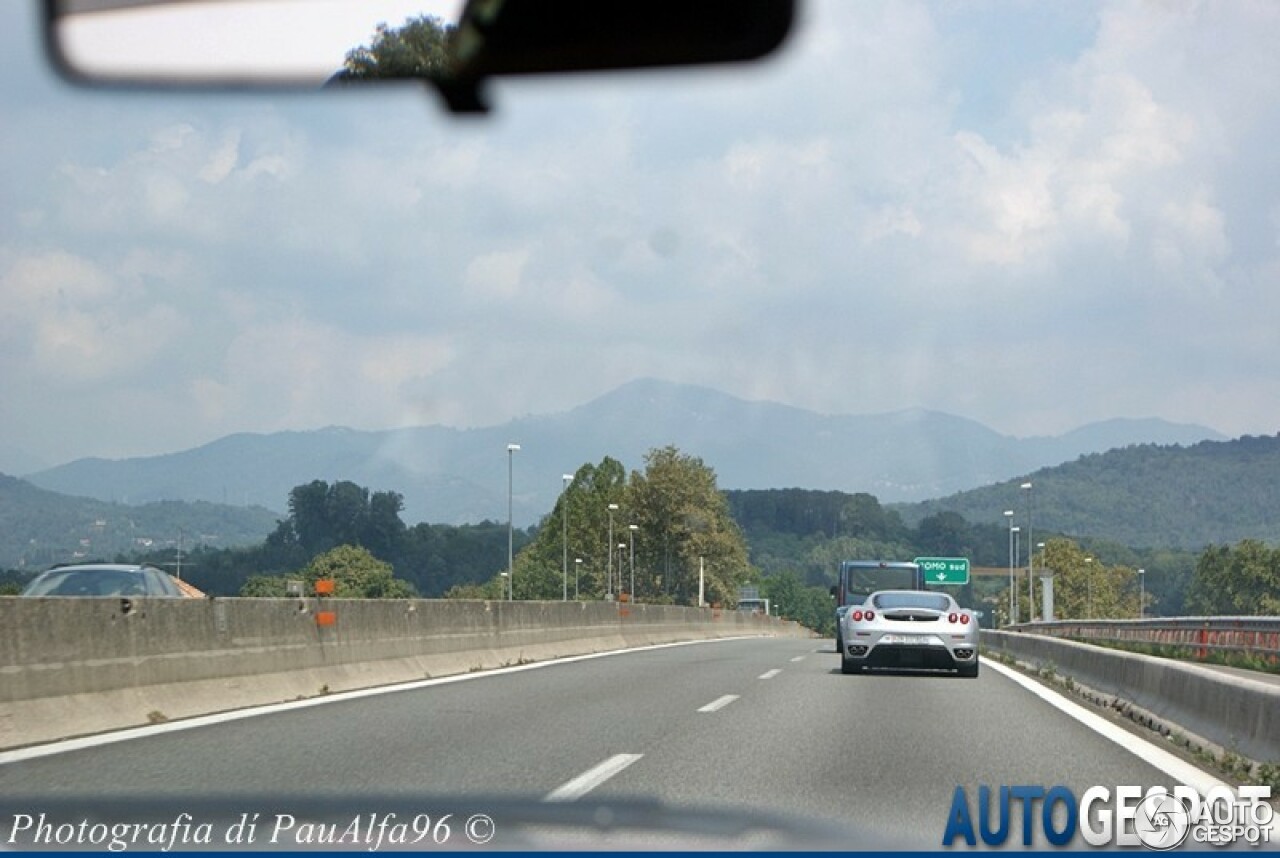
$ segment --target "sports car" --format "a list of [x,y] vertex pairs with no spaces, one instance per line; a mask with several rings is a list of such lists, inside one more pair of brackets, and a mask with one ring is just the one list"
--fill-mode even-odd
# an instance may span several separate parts
[[876,668],[917,671],[956,671],[960,676],[976,677],[979,671],[978,652],[979,636],[978,623],[972,612],[959,606],[949,594],[937,592],[906,590],[889,590],[872,593],[862,605],[849,607],[840,629],[842,673],[863,673]]

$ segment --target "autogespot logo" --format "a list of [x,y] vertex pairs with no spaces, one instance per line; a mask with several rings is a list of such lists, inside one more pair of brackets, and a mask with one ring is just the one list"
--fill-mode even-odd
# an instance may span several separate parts
[[1275,811],[1270,804],[1270,786],[1214,787],[1203,795],[1188,786],[1153,787],[1145,791],[1140,786],[1089,787],[1079,799],[1065,786],[1016,785],[993,788],[982,784],[975,809],[964,787],[956,787],[941,845],[950,847],[959,840],[972,847],[980,840],[987,846],[1003,846],[1012,836],[1026,846],[1068,846],[1078,835],[1088,846],[1141,846],[1160,851],[1172,849],[1188,842],[1199,848],[1242,842],[1254,847],[1270,842]]
[[1134,816],[1134,830],[1138,839],[1143,845],[1156,850],[1168,850],[1180,845],[1185,841],[1191,825],[1190,810],[1182,800],[1172,795],[1155,793],[1147,796],[1139,803]]

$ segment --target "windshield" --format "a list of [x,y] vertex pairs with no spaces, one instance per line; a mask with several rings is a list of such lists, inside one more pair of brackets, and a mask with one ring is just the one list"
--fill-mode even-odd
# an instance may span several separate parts
[[889,610],[899,608],[922,608],[934,611],[945,612],[952,608],[952,603],[950,598],[944,595],[938,595],[926,593],[879,593],[874,596],[872,601],[875,606],[883,610]]
[[52,595],[75,596],[147,595],[147,584],[142,573],[110,570],[70,570],[48,572],[24,591],[25,596],[48,596]]
[[[782,48],[758,62],[641,71],[495,77],[481,87],[489,115],[457,116],[422,82],[360,82],[437,50],[462,3],[391,4],[302,89],[76,87],[44,55],[44,4],[0,2],[0,784],[0,837],[70,795],[149,813],[191,813],[225,839],[241,813],[263,814],[243,844],[318,847],[305,800],[359,819],[359,851],[400,823],[440,847],[493,846],[573,849],[623,815],[638,829],[799,820],[771,831],[799,849],[806,824],[840,826],[840,843],[937,849],[973,818],[1021,785],[1044,790],[1007,814],[1014,846],[1031,818],[1036,847],[1055,846],[1042,820],[1086,820],[1085,792],[1141,788],[1276,783],[1275,699],[1202,691],[1166,700],[1186,679],[1129,667],[1099,675],[1109,656],[1195,663],[1194,677],[1274,668],[1280,599],[1280,2],[825,0],[804,3]],[[183,599],[24,599],[23,588],[61,564],[143,564],[182,584]],[[342,2],[277,2],[245,52],[282,51]],[[24,595],[144,595],[141,574],[54,571]],[[837,621],[877,591],[877,606],[958,611],[955,623]],[[211,4],[182,3],[193,30],[147,26],[159,59],[182,57]],[[136,52],[116,24],[151,16],[113,13],[76,45]],[[548,813],[584,837],[537,840]],[[1192,621],[1248,616],[1246,632]]]

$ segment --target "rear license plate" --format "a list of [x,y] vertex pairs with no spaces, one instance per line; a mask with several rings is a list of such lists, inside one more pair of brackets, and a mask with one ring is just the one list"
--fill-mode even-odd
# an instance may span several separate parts
[[879,643],[886,644],[927,645],[935,645],[940,643],[936,637],[932,635],[898,634],[886,634],[881,636]]

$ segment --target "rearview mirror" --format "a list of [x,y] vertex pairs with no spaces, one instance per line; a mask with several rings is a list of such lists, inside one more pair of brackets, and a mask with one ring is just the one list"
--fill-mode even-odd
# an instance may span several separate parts
[[[316,87],[371,79],[417,77],[437,87],[455,111],[482,110],[481,82],[497,76],[663,67],[747,61],[768,55],[784,41],[794,21],[796,0],[469,0],[458,15],[451,14],[450,0],[46,0],[47,39],[52,59],[64,75],[79,83],[180,87]],[[398,62],[378,64],[368,47],[410,25],[425,25],[429,39],[395,41]],[[404,63],[403,54],[420,48],[433,53],[429,61]],[[369,61],[353,69],[353,57]]]

